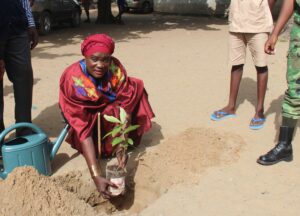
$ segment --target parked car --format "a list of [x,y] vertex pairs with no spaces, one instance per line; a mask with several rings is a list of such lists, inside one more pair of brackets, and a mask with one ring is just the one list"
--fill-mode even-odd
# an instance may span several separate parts
[[41,35],[45,35],[51,32],[53,24],[59,24],[65,22],[71,23],[71,26],[76,27],[80,26],[81,20],[81,8],[77,0],[35,0],[32,7],[32,11],[38,30]]
[[127,0],[125,1],[125,5],[126,11],[127,11],[131,10],[138,11],[145,13],[149,13],[153,11],[153,9],[154,5],[153,0]]

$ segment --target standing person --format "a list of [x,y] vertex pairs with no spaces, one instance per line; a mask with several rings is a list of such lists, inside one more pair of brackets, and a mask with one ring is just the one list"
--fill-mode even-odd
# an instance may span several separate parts
[[119,12],[117,16],[116,17],[116,21],[120,24],[124,23],[123,22],[122,19],[122,15],[125,11],[125,0],[117,0],[117,3]]
[[[112,55],[114,51],[115,44],[111,37],[104,34],[97,34],[86,37],[81,45],[81,51],[84,58],[74,63],[67,68],[62,75],[60,81],[59,105],[65,118],[71,127],[66,140],[74,148],[83,154],[91,174],[91,176],[100,193],[107,198],[111,196],[108,187],[113,184],[101,176],[100,167],[97,160],[100,156],[108,157],[116,153],[119,166],[124,168],[127,160],[126,151],[120,144],[113,146],[111,137],[103,137],[114,128],[115,124],[104,120],[103,117],[105,114],[119,118],[119,107],[122,107],[130,116],[130,124],[139,125],[138,129],[129,133],[129,138],[133,139],[135,146],[140,143],[142,135],[150,129],[152,125],[151,120],[154,116],[154,114],[148,100],[148,95],[145,90],[143,81],[139,79],[128,76],[124,67],[120,61]],[[98,128],[98,117],[101,122],[101,128]],[[100,137],[98,131],[101,130]],[[97,142],[102,139],[102,143]]]
[[[0,0],[0,7],[0,54],[0,70],[3,75],[5,69],[9,79],[13,84],[15,103],[15,122],[31,122],[32,91],[33,85],[33,74],[31,62],[31,55],[30,50],[35,48],[38,42],[38,36],[28,0]],[[4,111],[3,88],[3,80],[1,75],[0,88],[0,93],[1,97],[0,102],[0,131],[4,130],[3,111]],[[19,136],[31,133],[31,131],[27,129],[17,129],[17,136]]]
[[91,22],[90,19],[89,9],[91,4],[91,0],[82,0],[82,4],[86,14],[87,18],[84,22],[86,23],[90,23]]
[[282,161],[292,161],[293,157],[292,142],[295,127],[296,127],[298,119],[300,119],[300,61],[299,57],[300,49],[299,43],[300,39],[300,0],[284,0],[278,20],[271,35],[265,45],[265,52],[269,54],[274,54],[275,47],[279,34],[294,12],[294,23],[290,33],[290,42],[287,60],[287,80],[288,88],[285,93],[282,105],[282,123],[280,127],[279,139],[277,145],[267,153],[258,158],[257,162],[262,165],[272,165]]
[[273,25],[273,21],[271,11],[270,9],[273,7],[275,0],[232,0],[230,5],[229,24],[229,53],[231,68],[231,75],[229,99],[227,106],[211,114],[211,119],[215,121],[223,120],[223,119],[236,116],[236,102],[246,56],[246,47],[248,46],[252,56],[253,62],[255,66],[257,74],[257,103],[254,116],[251,120],[249,127],[252,129],[259,129],[263,127],[265,121],[264,110],[264,102],[267,85],[268,77],[267,55],[264,51],[264,44],[268,37],[269,32],[271,32]]

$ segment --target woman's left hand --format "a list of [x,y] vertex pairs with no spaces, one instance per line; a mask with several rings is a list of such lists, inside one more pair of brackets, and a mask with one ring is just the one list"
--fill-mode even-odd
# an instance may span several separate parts
[[125,149],[123,147],[119,146],[118,145],[116,151],[116,155],[118,162],[118,166],[124,169],[127,163],[128,157],[128,156]]

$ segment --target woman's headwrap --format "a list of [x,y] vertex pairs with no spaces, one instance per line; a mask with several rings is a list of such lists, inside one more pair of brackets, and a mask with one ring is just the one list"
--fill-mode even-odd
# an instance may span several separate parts
[[103,34],[93,34],[95,35],[91,35],[85,38],[81,45],[81,49],[82,55],[86,57],[90,56],[94,53],[99,52],[111,55],[113,54],[115,46],[113,39],[107,35]]

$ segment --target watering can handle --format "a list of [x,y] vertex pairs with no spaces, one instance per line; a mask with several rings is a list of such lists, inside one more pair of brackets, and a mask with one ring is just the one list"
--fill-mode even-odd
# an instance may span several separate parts
[[19,123],[17,123],[7,128],[2,132],[1,131],[0,138],[0,143],[3,143],[3,141],[6,135],[12,131],[18,128],[26,127],[32,129],[34,132],[39,133],[44,133],[40,128],[35,125],[31,123],[23,122]]

